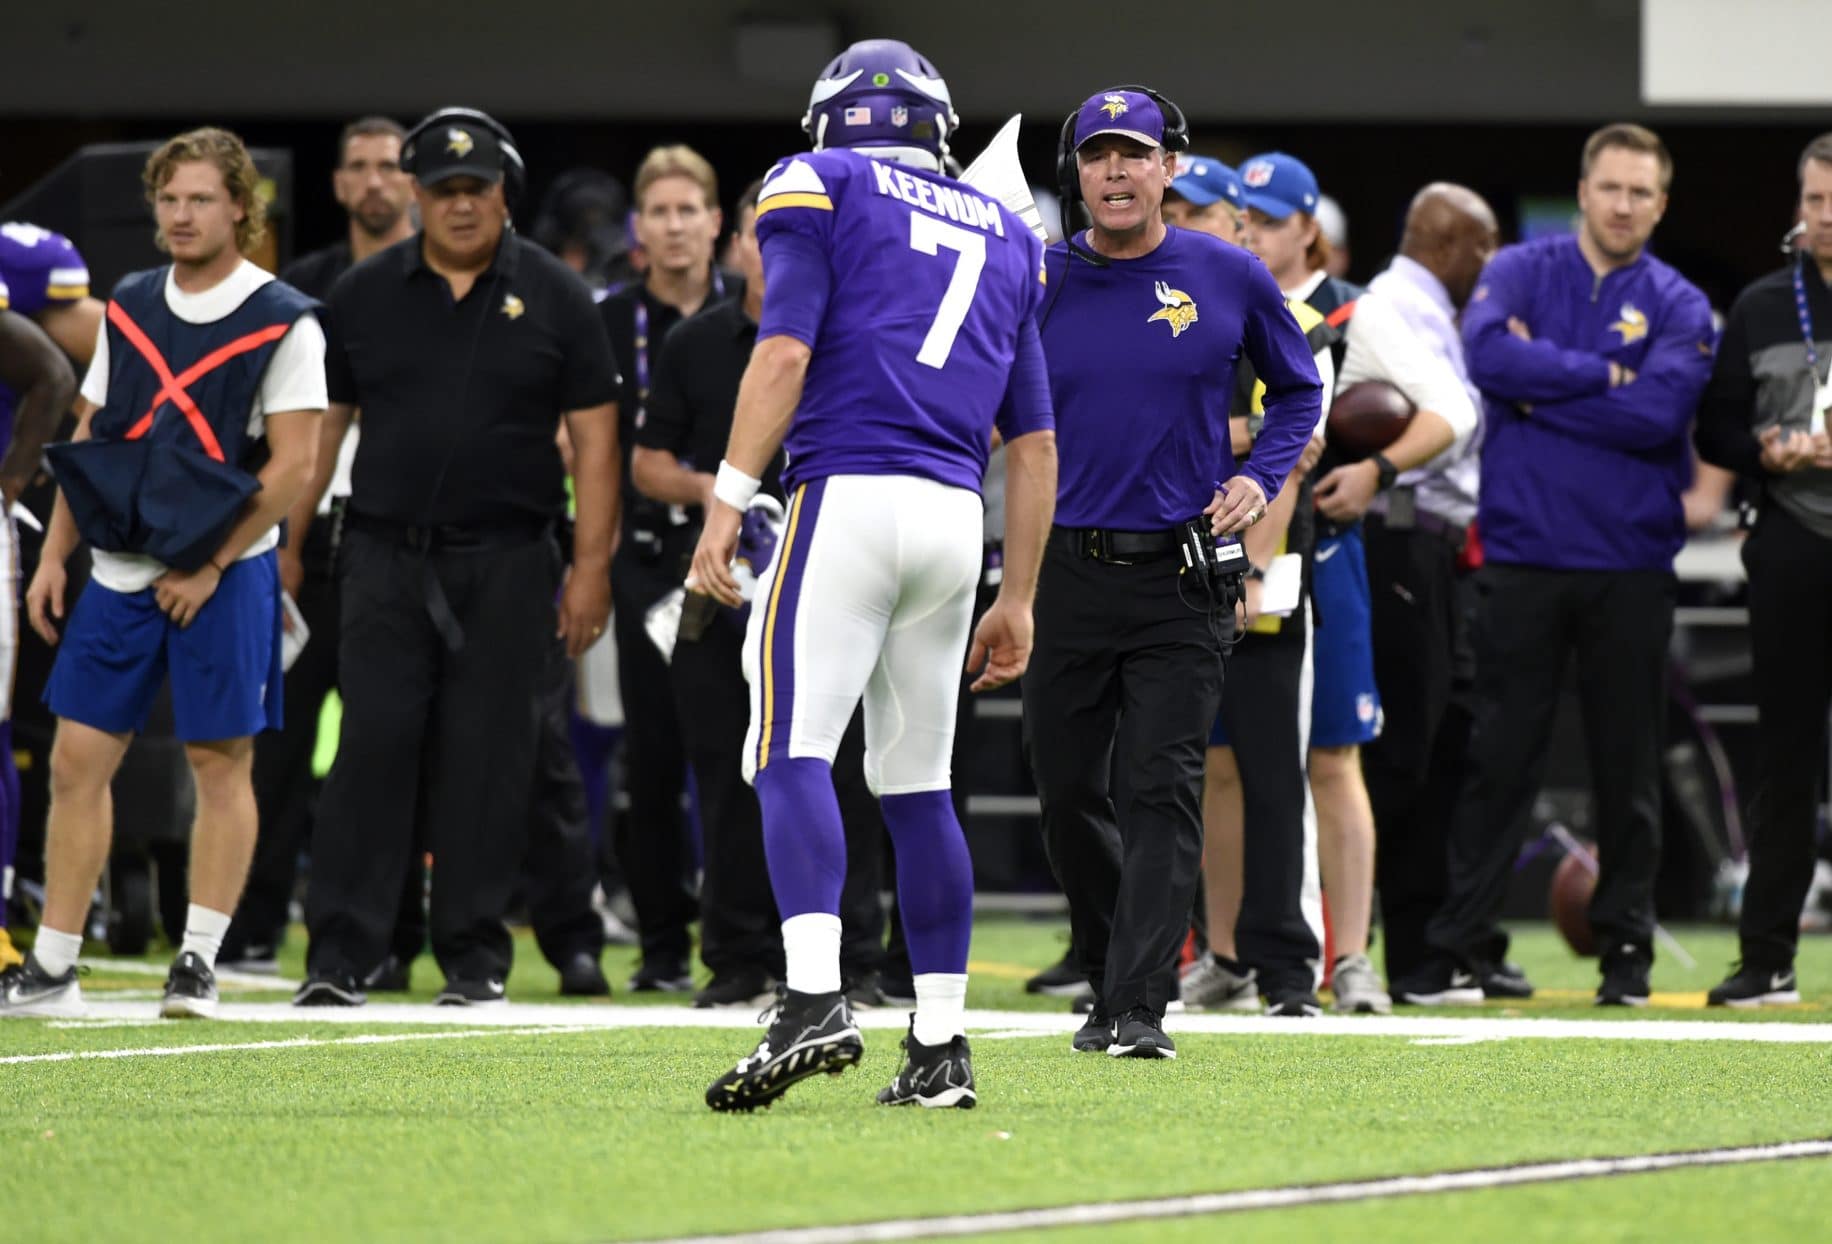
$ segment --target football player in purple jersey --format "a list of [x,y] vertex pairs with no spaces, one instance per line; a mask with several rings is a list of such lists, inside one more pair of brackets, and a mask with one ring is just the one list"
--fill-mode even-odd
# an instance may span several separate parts
[[917,1002],[899,1075],[877,1097],[882,1104],[971,1107],[977,1099],[963,1023],[972,891],[971,863],[949,792],[960,656],[965,652],[983,546],[980,486],[996,426],[1007,445],[1007,554],[1002,590],[973,633],[974,689],[1000,686],[1024,673],[1031,645],[1031,608],[1056,486],[1053,419],[1034,316],[1042,299],[1042,244],[1008,208],[940,172],[956,120],[947,87],[929,61],[901,42],[874,39],[850,46],[816,81],[804,123],[814,151],[779,162],[760,190],[756,224],[768,281],[761,322],[688,585],[731,605],[741,600],[730,569],[742,513],[779,445],[789,456],[783,476],[791,501],[783,539],[759,584],[744,653],[752,691],[745,766],[762,806],[767,863],[783,924],[787,993],[763,1042],[706,1092],[712,1109],[747,1110],[769,1104],[800,1079],[857,1064],[863,1045],[841,989],[839,900],[846,855],[830,764],[850,716],[864,697],[868,774],[894,843]]

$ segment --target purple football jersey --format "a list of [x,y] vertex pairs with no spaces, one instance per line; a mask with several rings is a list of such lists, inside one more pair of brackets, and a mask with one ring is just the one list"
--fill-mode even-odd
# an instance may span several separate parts
[[[813,348],[802,397],[785,441],[788,485],[839,474],[908,474],[978,491],[984,473],[993,429],[1005,400],[1022,327],[1034,316],[1044,293],[1041,241],[1000,202],[952,179],[842,148],[800,155],[778,163],[764,183],[757,208],[757,230],[767,273],[760,338],[790,334]],[[1008,438],[1051,426],[1046,402],[1006,410],[999,426]],[[805,295],[824,281],[824,297]]]
[[[76,301],[88,295],[89,276],[85,263],[73,244],[62,235],[30,224],[9,222],[0,224],[0,306],[31,317],[54,303]],[[0,382],[0,455],[9,447],[17,396],[6,384]]]

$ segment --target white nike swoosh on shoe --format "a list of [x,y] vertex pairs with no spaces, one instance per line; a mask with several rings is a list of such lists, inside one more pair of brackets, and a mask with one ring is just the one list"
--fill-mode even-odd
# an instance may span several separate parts
[[1769,984],[1770,992],[1785,992],[1792,988],[1791,974],[1776,973],[1772,975]]

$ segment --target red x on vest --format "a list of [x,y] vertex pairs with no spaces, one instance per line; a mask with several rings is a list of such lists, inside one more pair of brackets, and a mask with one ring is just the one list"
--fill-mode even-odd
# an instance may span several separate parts
[[175,376],[159,350],[119,304],[111,300],[107,307],[107,317],[154,371],[162,385],[148,410],[125,434],[127,440],[139,439],[149,431],[160,407],[170,400],[181,410],[208,455],[218,463],[226,458],[214,431],[187,391],[189,385],[238,356],[282,338],[290,329],[290,324],[274,325],[244,336],[221,346]]

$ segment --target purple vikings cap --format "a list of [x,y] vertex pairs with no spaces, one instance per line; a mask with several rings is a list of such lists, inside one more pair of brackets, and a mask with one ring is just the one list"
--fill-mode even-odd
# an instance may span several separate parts
[[1122,135],[1152,148],[1161,145],[1165,127],[1164,117],[1159,107],[1149,96],[1134,91],[1118,90],[1096,94],[1083,103],[1078,111],[1073,133],[1074,147],[1078,149],[1091,138],[1103,134]]

